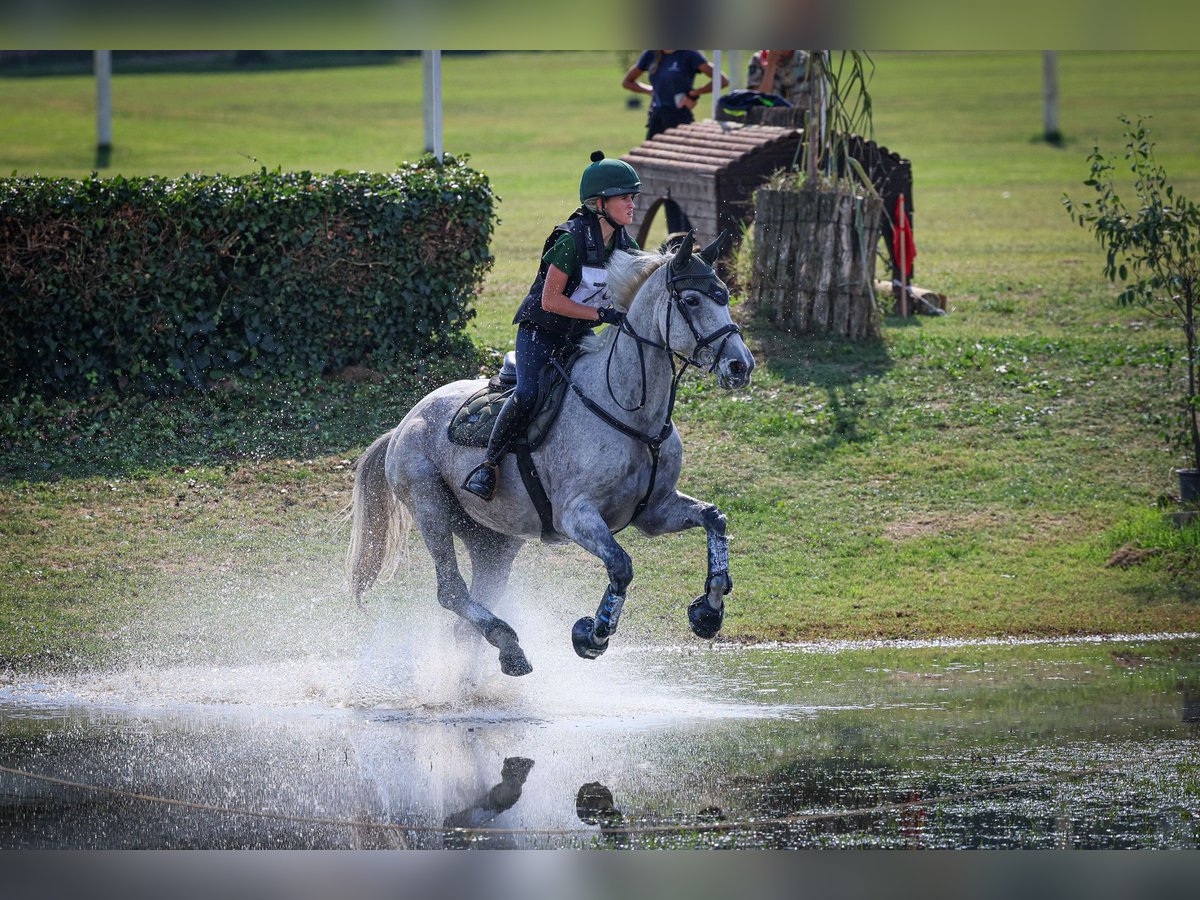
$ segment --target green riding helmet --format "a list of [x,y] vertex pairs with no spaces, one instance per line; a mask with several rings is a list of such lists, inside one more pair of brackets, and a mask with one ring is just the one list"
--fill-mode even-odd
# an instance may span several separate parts
[[630,164],[618,159],[606,159],[603,151],[597,150],[591,154],[592,163],[584,170],[580,184],[580,202],[595,197],[607,197],[640,193],[641,183],[637,172]]

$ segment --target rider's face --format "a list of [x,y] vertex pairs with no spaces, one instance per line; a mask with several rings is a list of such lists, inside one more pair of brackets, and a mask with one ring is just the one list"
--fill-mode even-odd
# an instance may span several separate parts
[[631,224],[633,220],[635,205],[635,194],[624,194],[605,199],[605,210],[612,219],[623,226]]

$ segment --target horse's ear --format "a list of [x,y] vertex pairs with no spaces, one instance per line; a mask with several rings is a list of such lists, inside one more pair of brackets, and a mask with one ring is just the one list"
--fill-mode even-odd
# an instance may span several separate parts
[[691,259],[692,251],[694,240],[694,230],[689,230],[683,240],[671,263],[672,271],[679,272],[683,270]]
[[728,230],[722,230],[715,240],[701,251],[699,255],[710,267],[714,266],[720,254],[722,247],[728,236]]

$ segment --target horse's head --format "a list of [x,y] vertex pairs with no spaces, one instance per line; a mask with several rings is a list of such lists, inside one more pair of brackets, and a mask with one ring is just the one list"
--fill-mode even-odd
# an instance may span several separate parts
[[755,362],[730,314],[728,288],[717,274],[714,267],[727,234],[723,231],[714,242],[697,253],[693,248],[693,237],[690,231],[672,258],[665,266],[665,286],[668,296],[659,318],[665,340],[672,350],[692,360],[717,375],[718,383],[724,388],[739,388],[749,384]]

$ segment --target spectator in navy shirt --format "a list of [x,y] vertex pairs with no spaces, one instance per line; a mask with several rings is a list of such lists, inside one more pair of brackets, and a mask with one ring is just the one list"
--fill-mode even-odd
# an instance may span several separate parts
[[[632,92],[652,95],[647,125],[647,139],[672,127],[694,121],[692,110],[702,94],[711,93],[713,86],[712,81],[696,90],[693,85],[697,72],[712,77],[714,72],[712,65],[701,52],[693,50],[645,50],[625,75],[622,86]],[[728,86],[730,80],[722,73],[721,79],[722,88]],[[649,77],[649,84],[639,81],[643,73]]]
[[[714,69],[703,53],[695,50],[645,50],[626,74],[621,86],[632,92],[652,95],[647,122],[647,140],[668,129],[694,121],[693,110],[700,96],[713,90]],[[665,203],[668,231],[673,234],[687,230],[688,220],[675,202],[669,200]],[[710,77],[710,81],[698,89],[694,88],[694,81],[698,72]],[[729,78],[721,73],[721,88],[729,86]],[[639,80],[644,73],[648,76],[649,84]]]

